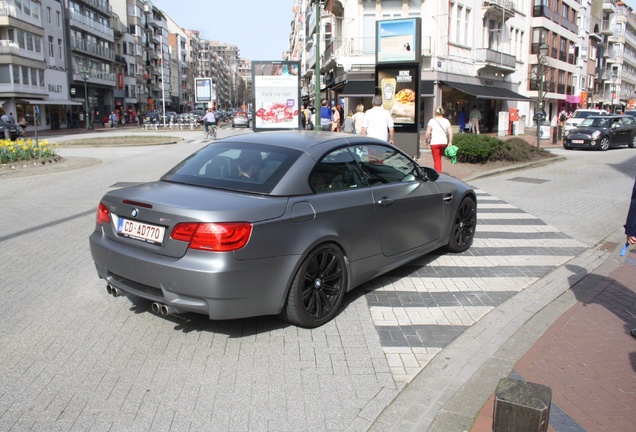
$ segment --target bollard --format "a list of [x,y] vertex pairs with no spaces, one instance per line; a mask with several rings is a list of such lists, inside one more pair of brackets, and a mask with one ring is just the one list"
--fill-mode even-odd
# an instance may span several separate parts
[[547,432],[548,428],[552,392],[549,386],[504,378],[499,381],[495,394],[495,401],[493,417],[493,432]]
[[553,127],[552,130],[552,144],[557,144],[557,127]]

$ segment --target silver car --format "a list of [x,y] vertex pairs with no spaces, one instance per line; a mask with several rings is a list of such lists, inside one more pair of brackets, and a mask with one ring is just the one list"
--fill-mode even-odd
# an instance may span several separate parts
[[465,252],[472,244],[477,221],[475,192],[461,181],[420,166],[405,153],[381,140],[348,134],[290,131],[240,135],[220,140],[191,155],[157,181],[107,192],[99,203],[95,229],[88,240],[99,277],[105,280],[109,294],[130,294],[150,300],[152,312],[164,314],[191,312],[206,314],[212,319],[230,319],[262,315],[278,315],[297,326],[317,327],[334,318],[346,292],[413,259],[442,247],[451,252]]

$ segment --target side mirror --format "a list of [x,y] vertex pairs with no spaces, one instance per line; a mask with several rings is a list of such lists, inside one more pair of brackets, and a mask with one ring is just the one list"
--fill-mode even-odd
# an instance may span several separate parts
[[439,178],[440,174],[433,168],[428,167],[420,166],[420,177],[425,181],[435,181]]

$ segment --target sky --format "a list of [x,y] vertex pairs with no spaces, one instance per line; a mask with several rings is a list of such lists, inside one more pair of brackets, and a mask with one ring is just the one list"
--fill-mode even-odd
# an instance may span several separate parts
[[201,31],[202,38],[238,46],[240,58],[252,60],[281,60],[283,51],[289,49],[289,37],[291,30],[291,23],[294,18],[292,10],[295,0],[152,0],[153,4],[165,13],[182,28]]

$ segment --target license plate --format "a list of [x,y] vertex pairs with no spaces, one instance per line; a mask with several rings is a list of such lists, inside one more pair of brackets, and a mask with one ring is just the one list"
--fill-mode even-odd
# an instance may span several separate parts
[[571,142],[574,144],[583,144],[584,142],[584,140],[572,140]]
[[122,218],[119,220],[118,233],[123,236],[139,240],[158,245],[162,244],[165,232],[165,228],[132,220]]

